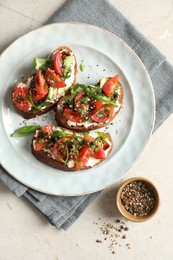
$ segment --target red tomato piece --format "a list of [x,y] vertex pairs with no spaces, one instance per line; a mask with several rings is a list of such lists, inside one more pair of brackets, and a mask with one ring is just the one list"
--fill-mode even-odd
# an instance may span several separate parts
[[52,132],[52,128],[51,125],[45,125],[42,129],[43,132],[48,134],[49,136]]
[[14,92],[13,93],[13,100],[16,106],[21,110],[25,112],[27,112],[31,107],[32,106],[28,99],[29,92],[29,88],[24,85],[24,87],[19,87],[15,88]]
[[34,89],[32,92],[32,100],[35,102],[43,99],[44,97],[45,99],[45,94],[41,94],[43,95],[37,93]]
[[35,150],[38,151],[42,150],[47,144],[46,140],[41,139],[41,140],[36,141],[34,147]]
[[62,141],[61,143],[59,139],[58,142],[53,146],[52,153],[55,159],[60,162],[65,161],[67,154],[66,156],[65,149],[65,145]]
[[48,84],[54,87],[59,88],[64,88],[66,86],[65,81],[61,80],[61,78],[57,75],[56,74],[54,71],[49,68],[48,68],[45,73],[45,78]]
[[75,168],[79,170],[80,169],[84,168],[86,164],[91,156],[92,151],[90,147],[86,145],[84,145],[81,149],[76,163]]
[[96,159],[103,159],[101,160],[105,159],[106,155],[105,157],[105,152],[103,148],[101,146],[97,146],[95,150],[94,151],[92,156]]
[[39,97],[40,94],[41,97],[47,95],[48,91],[48,86],[45,81],[44,75],[43,75],[41,70],[38,70],[35,76],[35,80],[34,85],[35,83],[35,89]]
[[54,69],[56,73],[57,74],[62,77],[63,76],[62,67],[62,56],[60,52],[56,52],[53,57],[54,63]]
[[109,79],[108,80],[108,81],[104,84],[102,89],[105,94],[105,95],[109,97],[110,96],[114,93],[117,83],[118,83],[119,75],[117,75]]
[[112,105],[103,105],[101,108],[92,115],[91,116],[92,120],[99,123],[104,122],[112,118],[112,117],[114,113],[114,106]]
[[65,108],[64,111],[64,116],[69,120],[76,123],[81,123],[85,121],[84,118],[83,118],[76,112],[69,108]]
[[86,92],[83,91],[79,93],[75,98],[75,103],[74,101],[75,105],[75,108],[80,108],[81,106],[81,104],[85,103],[80,100],[86,96]]
[[79,112],[80,115],[82,113],[83,116],[88,114],[89,110],[89,104],[87,99],[85,99],[87,94],[85,94],[87,93],[83,91],[79,93],[75,98],[74,104],[75,108],[76,111]]
[[94,100],[96,101],[92,101],[90,104],[90,107],[92,111],[92,115],[93,114],[102,107],[103,104],[102,103],[100,100]]
[[67,150],[69,149],[68,147],[68,143],[72,138],[72,136],[66,136],[64,137],[63,137],[57,140],[57,142],[54,146],[52,150],[52,153],[56,160],[61,162],[66,160],[67,156]]

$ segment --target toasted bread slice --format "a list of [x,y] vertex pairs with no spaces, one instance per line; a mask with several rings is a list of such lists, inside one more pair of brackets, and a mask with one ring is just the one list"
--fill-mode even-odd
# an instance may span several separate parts
[[13,105],[16,110],[22,117],[26,119],[33,118],[37,116],[41,115],[49,111],[54,107],[55,107],[60,97],[64,95],[65,91],[67,91],[71,85],[75,84],[76,80],[77,68],[77,62],[74,54],[70,48],[65,46],[60,46],[51,54],[47,58],[43,59],[34,59],[35,69],[36,67],[37,72],[25,78],[22,82],[18,82],[13,89],[12,94]]
[[102,162],[108,157],[111,152],[113,144],[110,135],[106,133],[101,132],[89,133],[82,133],[76,132],[59,127],[51,125],[46,125],[36,132],[32,142],[32,152],[35,157],[40,161],[45,164],[54,168],[59,169],[66,171],[74,171],[92,168]]
[[[124,95],[123,88],[121,84],[118,80],[118,76],[111,78],[105,78],[101,79],[99,83],[95,86],[86,86],[77,84],[70,88],[68,92],[60,99],[57,105],[55,117],[58,124],[63,127],[76,131],[88,131],[98,129],[103,127],[109,124],[115,117],[119,112],[122,106]],[[109,82],[116,77],[117,82],[116,82],[113,87],[110,87],[112,83]],[[106,91],[104,90],[106,85]]]

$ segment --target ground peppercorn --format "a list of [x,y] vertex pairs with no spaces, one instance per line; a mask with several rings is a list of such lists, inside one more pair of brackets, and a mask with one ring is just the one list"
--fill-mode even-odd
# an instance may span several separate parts
[[121,201],[127,211],[131,213],[132,215],[141,217],[144,216],[148,215],[151,212],[155,205],[155,197],[152,191],[144,182],[140,181],[133,181],[125,186],[122,191],[121,196]]

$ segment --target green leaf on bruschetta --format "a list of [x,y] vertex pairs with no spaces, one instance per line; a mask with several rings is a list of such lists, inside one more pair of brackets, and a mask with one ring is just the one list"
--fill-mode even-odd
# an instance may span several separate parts
[[30,126],[25,126],[20,128],[15,131],[9,136],[14,137],[24,137],[35,133],[37,129],[38,130],[42,127],[34,125],[28,125]]
[[34,61],[33,61],[35,69],[38,70],[42,70],[44,71],[48,68],[52,68],[53,66],[53,59],[49,58],[34,58]]

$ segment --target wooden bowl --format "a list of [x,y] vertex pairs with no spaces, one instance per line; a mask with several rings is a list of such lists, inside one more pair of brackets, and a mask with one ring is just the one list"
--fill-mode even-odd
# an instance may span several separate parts
[[[152,182],[147,179],[140,177],[134,177],[125,181],[120,187],[117,193],[116,198],[116,204],[121,214],[127,219],[134,222],[142,222],[148,220],[153,217],[156,213],[158,209],[159,205],[159,194],[156,188]],[[126,203],[124,202],[123,201],[121,197],[124,195],[121,193],[125,191],[122,189],[129,187],[129,191],[130,191],[130,187],[129,184],[133,183],[134,186],[134,182],[138,183],[142,182],[141,183],[145,185],[145,187],[149,188],[152,193],[152,197],[154,198],[154,205],[152,209],[145,215],[139,216],[141,215],[135,212],[131,213],[129,209],[126,208],[129,207],[130,207],[130,202],[129,204],[130,199],[128,200],[127,201],[127,205],[125,205]],[[136,199],[134,195],[130,197],[136,201],[137,197]]]

